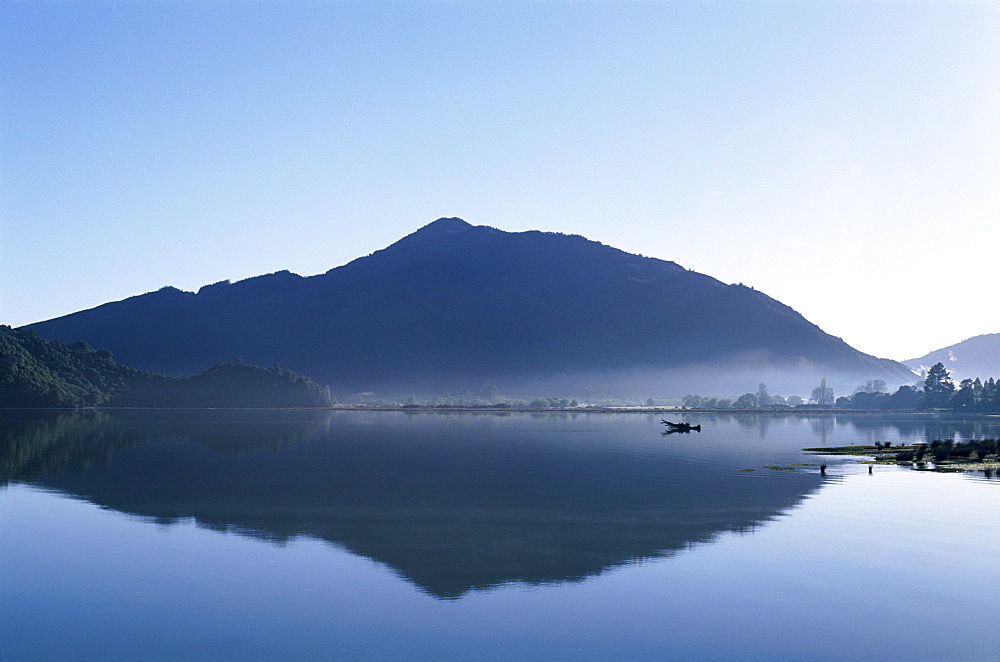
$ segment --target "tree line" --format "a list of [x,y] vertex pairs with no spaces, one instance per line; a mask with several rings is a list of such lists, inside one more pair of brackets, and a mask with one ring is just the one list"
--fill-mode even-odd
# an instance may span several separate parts
[[870,380],[860,386],[849,396],[836,397],[832,388],[828,386],[824,378],[814,390],[808,400],[795,396],[769,395],[766,384],[760,383],[757,393],[747,393],[735,398],[708,398],[693,393],[682,397],[682,405],[689,408],[726,409],[780,409],[796,407],[807,407],[870,410],[919,410],[940,409],[970,413],[1000,413],[1000,379],[963,379],[956,385],[943,363],[938,362],[929,370],[922,384],[903,385],[891,394],[884,380]]
[[[686,394],[681,401],[682,405],[687,408],[730,409],[784,408],[802,406],[806,404],[806,400],[796,395],[786,397],[769,393],[767,385],[761,382],[756,393],[746,393],[734,398],[704,397],[697,394]],[[827,389],[824,378],[822,385],[823,389]]]
[[116,362],[107,350],[95,350],[82,340],[71,344],[43,339],[33,332],[0,325],[0,407],[76,408],[101,406],[134,407],[324,407],[331,403],[329,391],[306,377],[282,369],[276,364],[269,368],[244,363],[220,364],[194,377],[171,377],[139,370]]
[[884,389],[860,389],[851,396],[838,398],[835,403],[838,407],[856,409],[944,409],[958,412],[979,413],[1000,413],[1000,381],[991,377],[984,381],[978,377],[963,379],[956,385],[943,363],[939,362],[930,368],[921,387],[904,385],[891,395]]

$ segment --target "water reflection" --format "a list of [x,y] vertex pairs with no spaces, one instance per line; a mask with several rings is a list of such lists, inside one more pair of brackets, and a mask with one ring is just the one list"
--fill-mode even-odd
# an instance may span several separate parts
[[711,539],[721,531],[748,531],[792,506],[822,483],[820,475],[803,473],[768,481],[753,480],[699,459],[684,458],[654,438],[623,450],[621,433],[651,432],[639,419],[626,417],[621,425],[585,425],[567,435],[572,419],[528,416],[411,416],[390,414],[255,412],[107,412],[49,415],[5,427],[3,481],[27,481],[165,525],[192,517],[203,527],[283,542],[302,534],[327,540],[386,564],[433,595],[444,598],[511,582],[542,583],[579,580],[617,565],[668,554]]
[[109,411],[5,410],[0,427],[0,484],[68,470],[83,471],[95,464],[110,462],[115,453],[167,439],[190,439],[217,451],[239,454],[264,450],[278,451],[282,447],[311,437],[329,426],[330,412],[192,410],[167,412],[149,410]]
[[[742,473],[748,465],[803,462],[797,449],[816,444],[807,431],[824,439],[838,427],[853,426],[867,436],[895,426],[895,434],[905,434],[898,421],[866,427],[869,421],[834,417],[788,418],[743,415],[686,417],[704,425],[704,434],[662,439],[659,422],[643,416],[552,414],[429,414],[364,412],[120,411],[70,413],[7,412],[0,437],[0,482],[28,482],[167,526],[192,517],[202,527],[265,539],[280,544],[300,535],[323,539],[387,565],[430,594],[443,599],[512,582],[536,584],[582,580],[611,567],[673,553],[711,540],[723,531],[747,532],[791,509],[829,479],[803,466],[794,471]],[[763,439],[756,448],[731,445],[733,431],[743,429]]]
[[996,482],[1000,481],[1000,471],[992,468],[986,468],[979,470],[967,471],[962,474],[969,479],[980,481]]
[[871,445],[876,441],[904,441],[908,443],[952,439],[956,441],[1000,437],[1000,418],[987,416],[966,416],[930,413],[896,414],[867,413],[819,414],[762,412],[758,413],[742,413],[687,414],[684,419],[690,422],[702,422],[722,424],[734,424],[743,430],[757,433],[760,439],[768,438],[772,427],[808,424],[811,431],[811,441],[824,446],[838,428],[844,429],[856,437],[855,443]]

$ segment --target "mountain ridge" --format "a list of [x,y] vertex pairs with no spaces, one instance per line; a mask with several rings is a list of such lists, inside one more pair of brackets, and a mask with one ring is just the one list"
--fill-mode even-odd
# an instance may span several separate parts
[[954,379],[984,377],[1000,373],[1000,333],[976,335],[949,346],[932,351],[922,357],[906,360],[901,362],[914,370],[924,373],[937,362],[943,363]]
[[[308,278],[284,270],[235,282],[222,281],[189,293],[171,287],[28,326],[47,338],[78,340],[109,349],[128,364],[167,374],[184,374],[235,356],[264,365],[275,361],[329,384],[341,394],[366,392],[397,393],[450,390],[492,382],[509,392],[527,392],[529,386],[587,391],[632,388],[645,392],[659,384],[679,392],[697,386],[714,367],[725,366],[718,383],[738,372],[752,383],[794,374],[802,384],[843,373],[845,382],[876,378],[898,383],[914,377],[902,364],[862,354],[808,321],[790,307],[749,287],[727,284],[666,260],[636,255],[579,236],[533,230],[514,233],[442,217],[382,249]],[[665,375],[683,366],[690,374]]]

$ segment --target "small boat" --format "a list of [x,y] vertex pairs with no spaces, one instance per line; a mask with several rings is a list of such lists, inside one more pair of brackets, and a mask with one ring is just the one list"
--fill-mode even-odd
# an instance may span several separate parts
[[701,432],[701,424],[693,425],[684,422],[678,423],[674,423],[661,418],[661,422],[668,427],[667,433],[689,433],[693,431]]

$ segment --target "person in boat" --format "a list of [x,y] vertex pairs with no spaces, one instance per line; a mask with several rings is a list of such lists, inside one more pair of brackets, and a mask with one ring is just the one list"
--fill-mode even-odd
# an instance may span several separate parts
[[662,419],[662,423],[675,431],[688,432],[694,430],[701,432],[701,425],[693,425],[683,422],[679,423],[675,423]]

